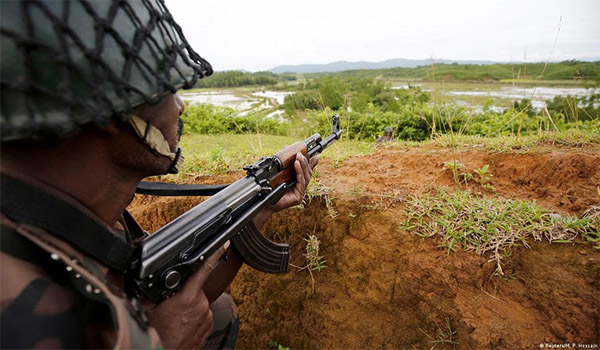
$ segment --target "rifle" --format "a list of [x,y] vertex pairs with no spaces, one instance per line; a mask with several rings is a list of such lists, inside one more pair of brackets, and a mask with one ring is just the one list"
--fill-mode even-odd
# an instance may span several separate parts
[[275,243],[263,236],[251,220],[266,207],[276,203],[295,182],[295,170],[293,166],[297,152],[301,152],[309,160],[321,152],[341,137],[342,132],[339,123],[339,115],[332,116],[332,133],[324,140],[318,132],[303,141],[299,141],[286,147],[271,157],[262,157],[256,163],[242,168],[247,172],[246,176],[224,188],[213,186],[204,190],[191,187],[188,191],[163,187],[154,190],[147,184],[138,187],[137,193],[177,195],[201,194],[206,193],[215,195],[181,215],[141,241],[137,248],[139,260],[134,263],[135,269],[127,275],[130,282],[151,301],[157,303],[175,292],[208,257],[228,240],[246,263],[257,270],[269,273],[283,273],[289,271],[289,245],[284,243]]

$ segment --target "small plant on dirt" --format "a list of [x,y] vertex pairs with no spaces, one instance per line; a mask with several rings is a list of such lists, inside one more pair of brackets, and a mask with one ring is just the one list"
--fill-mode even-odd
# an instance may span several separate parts
[[307,205],[315,198],[319,198],[324,199],[328,214],[331,218],[335,220],[339,215],[339,214],[333,205],[330,194],[330,189],[325,185],[321,183],[318,179],[313,179],[309,184],[306,190],[306,193],[302,204],[303,206]]
[[483,166],[484,167],[474,169],[473,171],[478,175],[478,179],[475,180],[483,187],[491,191],[495,191],[495,189],[489,182],[491,181],[491,177],[493,176],[489,171],[489,164],[487,164]]
[[488,183],[490,180],[491,174],[489,174],[489,164],[485,164],[483,167],[474,169],[473,171],[479,176],[478,182],[483,185],[484,184]]
[[450,321],[447,316],[445,319],[445,325],[441,327],[436,325],[437,328],[434,337],[428,334],[420,328],[418,329],[428,337],[433,345],[430,350],[436,349],[434,348],[441,344],[446,344],[457,345],[458,341],[456,338],[457,331],[452,328]]
[[278,342],[274,340],[269,340],[268,344],[269,348],[279,350],[290,350],[290,348],[289,347],[285,347],[281,344]]
[[356,182],[351,188],[350,191],[354,196],[358,198],[359,197],[362,195],[362,187],[360,182]]
[[308,238],[303,239],[306,243],[306,251],[305,256],[307,260],[306,268],[310,271],[319,271],[326,267],[326,262],[323,258],[323,256],[319,256],[320,241],[318,239],[315,235],[309,235]]
[[458,187],[461,181],[467,184],[473,177],[472,173],[464,171],[466,170],[464,163],[460,163],[456,160],[451,161],[447,161],[443,163],[444,167],[451,170],[455,181]]
[[319,255],[320,247],[320,242],[316,235],[310,233],[307,238],[303,239],[306,243],[304,256],[305,256],[307,263],[306,265],[302,267],[291,264],[289,264],[299,270],[297,271],[308,270],[310,274],[312,283],[312,290],[314,294],[314,280],[313,271],[320,271],[326,267],[326,260],[323,260],[324,256]]

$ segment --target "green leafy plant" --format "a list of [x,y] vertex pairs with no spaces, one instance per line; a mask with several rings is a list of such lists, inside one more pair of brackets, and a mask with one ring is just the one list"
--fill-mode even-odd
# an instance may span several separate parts
[[490,182],[493,175],[489,172],[489,164],[485,164],[483,167],[479,168],[473,170],[478,176],[477,182],[484,188],[491,191],[495,192],[495,188],[492,186]]
[[326,267],[326,262],[323,258],[323,256],[319,256],[320,242],[317,237],[313,233],[303,240],[306,242],[306,253],[304,254],[307,260],[306,268],[310,271],[319,271]]
[[473,177],[472,173],[465,171],[465,166],[462,162],[460,163],[456,160],[451,161],[447,161],[443,163],[444,167],[451,170],[455,181],[458,187],[462,180],[466,185]]
[[275,349],[278,350],[290,350],[290,348],[284,346],[277,341],[273,340],[269,340],[268,344],[269,348]]
[[489,182],[492,175],[489,172],[489,164],[485,164],[483,167],[472,170],[479,176],[478,182],[483,185]]
[[320,249],[320,242],[316,235],[310,233],[307,238],[303,239],[306,243],[304,256],[306,259],[306,265],[302,267],[291,264],[290,265],[298,269],[298,271],[306,270],[310,273],[312,285],[312,291],[314,294],[314,287],[315,283],[313,273],[313,271],[320,271],[326,267],[326,260],[324,260],[324,256],[319,255]]

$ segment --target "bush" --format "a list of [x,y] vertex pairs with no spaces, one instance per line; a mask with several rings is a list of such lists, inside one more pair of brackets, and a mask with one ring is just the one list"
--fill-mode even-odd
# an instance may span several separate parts
[[251,114],[239,117],[237,112],[230,108],[203,104],[201,105],[188,105],[185,110],[181,118],[184,124],[183,134],[213,134],[236,133],[253,133],[257,132],[278,135],[285,135],[289,127],[288,123],[268,118],[259,113]]

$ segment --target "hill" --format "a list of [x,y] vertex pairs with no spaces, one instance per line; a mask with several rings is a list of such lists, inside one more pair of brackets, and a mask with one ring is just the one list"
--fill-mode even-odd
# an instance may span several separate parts
[[401,67],[406,68],[412,68],[420,66],[430,65],[433,63],[440,64],[444,63],[449,64],[453,63],[466,64],[475,64],[479,65],[492,64],[495,62],[489,61],[463,60],[465,61],[442,59],[420,59],[422,60],[398,58],[378,62],[358,61],[360,62],[339,61],[323,64],[282,65],[268,70],[278,74],[287,72],[300,73],[335,72],[350,70],[373,69],[380,69]]

